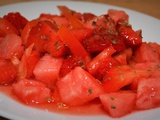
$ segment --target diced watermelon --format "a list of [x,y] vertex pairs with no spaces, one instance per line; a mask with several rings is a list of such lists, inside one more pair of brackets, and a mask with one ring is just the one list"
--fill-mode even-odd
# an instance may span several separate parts
[[160,105],[160,89],[159,84],[160,86],[160,81],[159,77],[149,77],[151,78],[144,79],[140,79],[138,83],[137,97],[136,104],[136,108],[139,109],[149,109],[157,107]]
[[98,97],[103,93],[104,93],[104,90],[102,86],[99,81],[98,81],[87,72],[80,67],[77,67],[69,73],[64,77],[58,80],[57,82],[57,86],[60,97],[61,102],[70,106],[81,105],[86,103]]
[[134,109],[136,97],[136,93],[129,91],[119,91],[117,92],[106,93],[101,95],[100,94],[100,99],[103,105],[105,110],[109,113],[109,115],[115,118],[116,118],[126,115],[132,111]]
[[50,56],[52,55],[46,54],[39,60],[39,61],[35,67],[34,71],[33,72],[35,76],[35,79],[42,82],[48,86],[49,88],[53,89],[55,85],[56,81],[58,77],[59,71],[62,63],[62,59],[61,58],[57,58]]
[[37,104],[51,102],[50,99],[51,101],[51,93],[50,89],[46,87],[46,85],[40,82],[34,80],[26,79],[22,79],[20,80],[16,83],[12,85],[13,87],[13,91],[24,103],[29,104]]

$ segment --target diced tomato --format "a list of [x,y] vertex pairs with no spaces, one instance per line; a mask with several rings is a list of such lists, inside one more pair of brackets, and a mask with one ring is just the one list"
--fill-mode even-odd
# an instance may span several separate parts
[[15,78],[16,80],[17,71],[16,67],[13,65],[11,61],[3,59],[4,58],[0,58],[0,85],[10,84],[10,83],[14,82]]
[[59,75],[58,75],[60,68],[62,64],[62,60],[61,58],[57,58],[53,57],[50,55],[49,54],[45,54],[39,61],[36,65],[34,70],[33,72],[35,76],[35,79],[42,82],[47,85],[47,87],[51,88],[49,89],[54,89],[56,81],[57,81]]
[[16,83],[12,85],[13,87],[13,92],[26,104],[37,104],[50,102],[51,97],[51,93],[50,89],[46,87],[46,85],[40,82],[34,80],[26,79],[22,79],[20,80]]
[[136,106],[137,109],[149,109],[157,107],[160,105],[160,89],[159,84],[160,86],[160,81],[159,77],[149,77],[151,78],[143,79],[139,80],[138,85],[137,95]]
[[20,59],[23,53],[24,49],[24,47],[22,45],[22,41],[21,39],[18,35],[14,34],[7,34],[0,42],[0,54],[1,54],[3,58],[8,59],[12,59],[14,57],[18,57],[16,58]]
[[25,26],[27,24],[28,20],[18,12],[11,12],[9,13],[8,14],[3,16],[3,18],[7,19],[14,27],[15,25],[15,27],[19,32],[20,34],[21,32]]
[[[16,35],[19,35],[19,33],[18,30],[15,28],[15,26],[13,26],[8,20],[5,19],[5,18],[0,18],[0,31],[2,31],[1,33],[3,32],[3,34],[2,35],[4,35],[4,36],[2,36],[3,37],[8,34],[16,34]],[[5,35],[4,35],[5,32]]]
[[141,46],[137,49],[136,48],[136,52],[135,50],[133,57],[134,55],[134,60],[137,62],[160,62],[160,52],[158,51],[158,46],[159,48],[160,50],[160,45],[159,47],[158,45],[156,50],[156,47],[152,46],[152,43],[149,44],[145,42],[143,42]]
[[135,93],[131,91],[119,91],[117,92],[112,92],[100,95],[100,99],[103,105],[105,110],[109,113],[109,115],[115,118],[118,118],[128,114],[128,113],[132,112],[133,108],[134,109],[136,97],[136,93]]
[[108,11],[108,15],[113,19],[115,23],[120,19],[125,19],[123,20],[128,21],[129,17],[128,14],[125,13],[125,11],[121,10],[109,9]]
[[69,73],[64,77],[58,80],[57,82],[57,86],[60,97],[62,103],[69,105],[81,105],[100,96],[100,94],[104,93],[103,87],[101,85],[99,81],[98,81],[87,72],[80,67],[77,67]]

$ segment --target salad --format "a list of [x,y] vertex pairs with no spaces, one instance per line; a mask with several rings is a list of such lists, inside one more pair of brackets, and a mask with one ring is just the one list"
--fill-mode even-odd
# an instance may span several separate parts
[[81,13],[70,9],[66,6],[57,6],[61,15],[41,13],[39,17],[29,21],[29,20],[17,12],[12,12],[5,15],[0,18],[0,87],[5,86],[12,86],[12,93],[26,105],[35,104],[48,104],[53,103],[57,105],[57,108],[70,110],[69,109],[75,106],[81,106],[92,103],[95,99],[103,106],[103,110],[112,117],[121,117],[136,110],[144,110],[159,107],[160,103],[160,82],[159,78],[160,72],[160,45],[152,42],[143,42],[142,31],[140,30],[133,30],[132,26],[129,22],[129,16],[124,11],[111,9],[106,13],[99,16],[92,13]]

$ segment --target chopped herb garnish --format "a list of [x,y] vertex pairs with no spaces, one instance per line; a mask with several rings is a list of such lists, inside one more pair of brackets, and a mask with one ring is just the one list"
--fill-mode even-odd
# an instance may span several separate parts
[[51,98],[47,97],[46,100],[49,102],[51,102]]
[[60,46],[58,40],[55,44],[56,48],[56,50],[58,50],[63,46]]
[[111,109],[116,109],[116,106],[112,105],[111,104]]
[[115,98],[111,96],[110,97],[111,100],[115,100]]
[[91,94],[92,94],[92,89],[90,89],[92,88],[88,89],[88,93]]
[[117,41],[115,40],[113,40],[112,43],[112,44],[116,45],[114,44],[117,44]]
[[96,23],[94,20],[92,23],[93,26],[97,24]]

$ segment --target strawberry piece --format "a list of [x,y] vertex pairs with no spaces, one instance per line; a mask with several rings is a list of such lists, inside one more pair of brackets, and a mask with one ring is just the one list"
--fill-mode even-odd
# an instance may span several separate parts
[[0,54],[1,54],[3,58],[7,59],[11,59],[15,57],[19,59],[20,59],[24,51],[24,47],[22,45],[22,41],[20,37],[18,35],[14,34],[9,34],[5,36],[0,42]]
[[0,33],[1,37],[5,37],[5,35],[10,34],[14,34],[19,35],[19,32],[14,25],[11,24],[8,20],[4,18],[0,18]]
[[124,19],[124,20],[128,21],[129,17],[125,12],[126,11],[121,10],[109,9],[108,11],[108,15],[113,19],[115,23],[120,19]]
[[12,25],[16,27],[17,30],[21,33],[21,32],[25,26],[27,24],[28,20],[18,12],[11,12],[6,15],[2,17],[6,19],[12,24]]
[[47,52],[52,54],[53,56],[58,57],[63,56],[66,52],[67,47],[65,45],[62,41],[60,41],[56,34],[57,30],[58,30],[57,25],[54,24],[50,21],[39,21],[31,30],[29,36],[27,40],[27,46],[28,46],[34,43],[34,49],[35,49],[40,52],[43,53]]
[[100,80],[102,80],[103,76],[114,66],[120,65],[119,64],[119,62],[115,60],[115,59],[111,57],[112,54],[116,52],[114,48],[112,46],[110,47],[105,49],[90,61],[87,65],[87,69],[89,73],[95,77]]
[[37,51],[33,51],[33,44],[31,45],[27,48],[26,48],[19,64],[18,69],[18,73],[17,78],[20,79],[25,78],[29,78],[33,77],[33,70],[35,66],[40,58],[40,56],[38,52]]
[[121,21],[120,19],[117,23],[117,27],[116,25],[119,34],[123,39],[125,44],[129,47],[135,48],[141,45],[142,43],[142,38],[137,32],[133,30],[131,25],[129,25],[127,21],[121,19]]
[[85,68],[85,60],[82,58],[78,56],[70,55],[70,56],[63,60],[62,66],[61,66],[59,74],[60,77],[63,77],[72,70],[76,67],[79,66],[83,68]]

